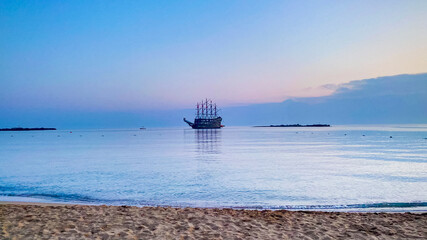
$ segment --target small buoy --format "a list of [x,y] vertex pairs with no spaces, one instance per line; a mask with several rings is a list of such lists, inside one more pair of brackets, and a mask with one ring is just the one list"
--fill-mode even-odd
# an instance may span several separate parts
[[347,134],[344,134],[345,137]]
[[72,133],[72,131],[69,132]]
[[392,138],[392,136],[389,137]]

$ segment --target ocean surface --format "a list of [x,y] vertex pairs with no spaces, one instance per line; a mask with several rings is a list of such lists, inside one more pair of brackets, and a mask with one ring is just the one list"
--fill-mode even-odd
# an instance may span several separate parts
[[276,128],[228,127],[218,130],[195,130],[187,128],[84,130],[33,131],[27,132],[0,132],[0,201],[65,202],[69,203],[148,206],[203,207],[226,207],[252,209],[300,209],[342,211],[427,211],[427,125],[388,125],[384,126],[333,126],[329,128]]

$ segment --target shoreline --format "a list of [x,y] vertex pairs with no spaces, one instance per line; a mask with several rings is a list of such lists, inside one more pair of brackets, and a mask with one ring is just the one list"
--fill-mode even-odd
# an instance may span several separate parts
[[[8,204],[29,205],[29,204],[45,206],[73,205],[102,206],[102,205],[109,206],[147,207],[155,207],[188,208],[213,209],[224,209],[243,210],[266,211],[302,211],[325,212],[335,212],[358,213],[427,213],[427,207],[423,205],[421,206],[397,207],[390,206],[382,207],[353,207],[349,205],[349,207],[342,207],[345,205],[337,205],[337,207],[333,207],[332,205],[328,205],[316,207],[302,207],[295,206],[287,208],[261,208],[237,206],[208,206],[186,205],[149,205],[151,204],[143,205],[121,204],[95,203],[93,202],[83,202],[75,201],[77,202],[56,201],[54,200],[50,201],[42,198],[24,197],[0,196],[0,204]],[[351,204],[354,205],[367,205],[365,204]]]
[[306,211],[268,210],[243,210],[212,208],[139,207],[127,206],[81,205],[62,203],[8,202],[0,202],[0,238],[11,239],[15,237],[19,239],[38,238],[117,239],[187,239],[231,239],[284,239],[307,238],[313,239],[327,237],[333,239],[342,238],[363,239],[372,239],[427,238],[427,213],[363,213]]

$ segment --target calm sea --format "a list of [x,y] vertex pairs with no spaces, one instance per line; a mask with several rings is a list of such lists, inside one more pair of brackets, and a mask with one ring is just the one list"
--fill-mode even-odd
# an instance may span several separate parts
[[74,203],[115,205],[201,207],[227,207],[253,209],[294,209],[347,210],[427,211],[427,125],[401,125],[397,126],[335,126],[328,128],[274,128],[228,127],[218,130],[196,130],[185,128],[94,130],[43,131],[27,132],[0,132],[0,200],[11,201],[67,202]]

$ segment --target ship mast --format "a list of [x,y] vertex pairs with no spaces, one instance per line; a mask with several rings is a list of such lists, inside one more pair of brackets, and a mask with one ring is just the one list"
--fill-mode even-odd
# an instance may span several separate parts
[[196,110],[197,108],[196,113],[196,117],[197,119],[201,116],[200,115],[199,102],[198,104],[197,102],[197,106]]
[[202,115],[201,113],[201,118],[204,118],[205,112],[205,104],[203,100],[202,99],[201,107]]
[[205,118],[208,118],[209,114],[208,113],[208,101],[206,97],[205,106]]
[[212,104],[212,100],[209,100],[209,118],[213,118]]

